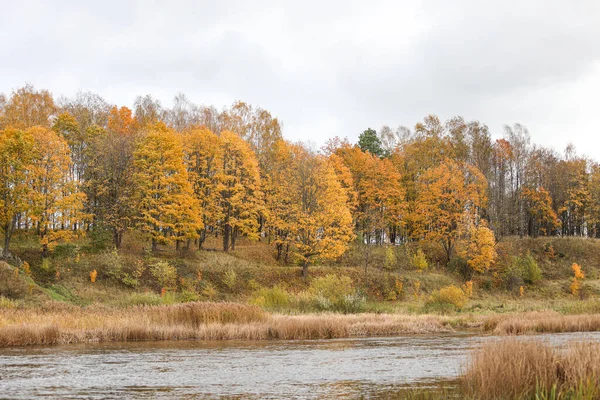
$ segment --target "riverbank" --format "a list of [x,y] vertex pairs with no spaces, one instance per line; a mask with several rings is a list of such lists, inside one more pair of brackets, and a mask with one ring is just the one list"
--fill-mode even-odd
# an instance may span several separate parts
[[274,314],[252,305],[232,303],[193,302],[181,304],[156,306],[140,306],[116,309],[101,306],[87,307],[62,307],[39,309],[0,309],[0,347],[119,341],[192,340],[264,340],[279,339],[288,340],[431,334],[465,331],[510,335],[537,333],[582,332],[600,331],[600,314],[578,315],[562,315],[552,311],[515,314],[481,315],[466,314],[462,315],[361,314],[340,314],[330,313],[295,315]]

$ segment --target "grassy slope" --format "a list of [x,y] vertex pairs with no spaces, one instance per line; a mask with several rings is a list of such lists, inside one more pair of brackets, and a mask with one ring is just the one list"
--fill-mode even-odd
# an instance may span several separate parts
[[[43,265],[38,253],[35,238],[25,236],[17,237],[12,250],[31,265],[33,281],[21,273],[17,279],[8,272],[0,273],[0,294],[26,304],[38,305],[55,300],[86,306],[95,303],[120,306],[124,305],[169,303],[190,300],[247,301],[258,288],[278,285],[293,293],[298,293],[307,289],[309,283],[301,279],[299,267],[278,264],[274,259],[272,247],[262,243],[241,243],[236,251],[228,254],[216,250],[219,241],[209,242],[205,251],[190,251],[183,255],[168,247],[154,255],[147,254],[147,244],[130,234],[118,256],[108,251],[97,251],[90,248],[90,240],[83,239],[75,245],[58,249],[47,264]],[[508,263],[512,256],[531,252],[542,269],[543,279],[535,285],[526,286],[524,297],[519,296],[518,286],[508,290],[499,277],[491,274],[476,277],[474,295],[463,311],[475,314],[534,311],[550,309],[571,313],[599,312],[600,303],[594,300],[600,293],[600,240],[573,238],[547,238],[529,239],[507,238],[499,243],[499,267]],[[384,269],[384,249],[375,249],[370,256],[371,260],[365,276],[363,252],[355,248],[335,263],[310,268],[310,278],[331,274],[350,276],[355,286],[368,295],[367,311],[384,312],[421,312],[424,300],[432,291],[451,284],[460,286],[464,283],[460,276],[440,266],[439,255],[435,247],[427,249],[431,267],[425,272],[416,271],[411,267],[404,247],[395,247],[397,261],[392,269]],[[151,275],[148,266],[161,260],[167,261],[178,269],[177,293],[168,293],[162,299],[159,294],[161,287]],[[569,286],[572,275],[571,266],[572,262],[579,262],[586,274],[583,293],[589,301],[582,301],[569,293]],[[403,288],[399,299],[391,300],[389,293],[397,281],[402,282]],[[126,274],[131,277],[139,267],[143,270],[136,283],[123,278]],[[418,280],[421,284],[421,297],[414,296],[414,284]],[[90,283],[89,274],[93,269],[98,271],[97,283]],[[556,254],[553,258],[544,250],[551,244]]]

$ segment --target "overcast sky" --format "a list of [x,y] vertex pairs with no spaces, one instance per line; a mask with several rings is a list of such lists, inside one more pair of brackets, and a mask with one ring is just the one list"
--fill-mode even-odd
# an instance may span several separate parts
[[285,138],[308,140],[320,146],[328,137],[346,136],[353,140],[367,127],[406,125],[410,127],[431,112],[445,119],[457,115],[486,122],[495,138],[503,136],[503,125],[519,122],[528,127],[535,142],[561,150],[571,141],[579,151],[600,159],[600,131],[597,118],[600,111],[600,1],[504,1],[246,1],[23,1],[0,0],[0,38],[3,46],[0,58],[0,92],[6,93],[27,83],[50,90],[56,95],[72,96],[79,90],[95,91],[112,104],[131,106],[137,94],[151,94],[168,107],[176,93],[183,92],[194,102],[221,108],[239,99],[267,109],[283,121]]

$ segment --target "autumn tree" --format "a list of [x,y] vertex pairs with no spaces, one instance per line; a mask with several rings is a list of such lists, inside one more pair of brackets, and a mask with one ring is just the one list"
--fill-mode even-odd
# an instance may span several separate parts
[[347,195],[337,178],[336,174],[326,157],[312,153],[300,145],[289,145],[289,165],[286,171],[287,177],[283,180],[281,189],[283,209],[286,213],[284,218],[280,220],[281,228],[290,232],[289,237],[294,254],[302,266],[302,275],[307,278],[309,265],[318,261],[337,257],[344,253],[349,242],[353,239],[352,224],[352,218],[347,203]]
[[220,137],[220,144],[221,164],[216,175],[219,210],[221,217],[220,223],[223,240],[223,250],[227,251],[235,249],[236,240],[241,234],[253,239],[258,239],[258,218],[263,206],[260,188],[260,176],[258,164],[255,156],[248,143],[244,141],[241,137],[230,131],[222,131]]
[[4,108],[2,119],[0,121],[0,127],[6,126],[23,129],[35,126],[50,127],[51,119],[56,110],[56,106],[50,92],[46,90],[37,90],[31,85],[26,85],[12,93]]
[[480,171],[469,165],[461,165],[450,160],[445,161],[437,167],[430,169],[421,177],[419,189],[421,195],[419,199],[418,210],[424,217],[424,239],[440,243],[446,252],[447,261],[450,261],[455,245],[461,234],[471,224],[477,224],[480,210],[486,203],[486,191],[487,183],[485,178]]
[[[466,245],[460,255],[465,259],[470,270],[475,272],[482,273],[488,270],[494,264],[497,257],[497,253],[495,247],[496,241],[493,233],[485,224],[481,224],[478,226],[472,225],[468,230],[466,241]],[[464,278],[470,279],[470,275]]]
[[93,213],[94,219],[93,229],[100,229],[107,228],[112,232],[113,242],[116,248],[121,248],[123,236],[127,229],[133,226],[134,219],[136,212],[134,201],[135,186],[133,158],[137,139],[139,135],[137,132],[122,133],[114,130],[97,130],[91,137],[91,141],[87,150],[88,164],[86,169],[84,187],[88,197],[88,208]]
[[82,211],[85,194],[79,191],[76,183],[70,176],[72,165],[68,143],[54,131],[43,127],[33,127],[27,130],[33,138],[32,162],[27,171],[27,180],[31,190],[29,199],[30,203],[28,215],[35,225],[40,238],[42,253],[45,257],[58,240],[73,238],[73,229],[79,221],[83,219]]
[[146,133],[139,141],[133,155],[134,179],[136,186],[135,200],[138,225],[144,234],[151,239],[153,251],[157,250],[158,243],[166,244],[198,236],[197,232],[202,226],[200,219],[200,212],[198,203],[194,197],[184,162],[184,155],[181,142],[175,133],[163,124],[158,124]]
[[549,235],[555,232],[561,225],[552,205],[552,200],[547,190],[541,187],[533,189],[527,187],[522,190],[522,196],[525,198],[529,216],[528,221],[528,234],[534,237]]
[[202,226],[199,232],[199,248],[201,248],[207,236],[209,229],[214,230],[221,218],[221,210],[219,206],[219,194],[217,186],[217,174],[222,164],[222,160],[220,138],[215,134],[206,128],[197,128],[188,132],[183,135],[185,162],[194,195],[200,207],[200,218],[202,222]]
[[0,228],[4,235],[3,257],[9,256],[9,247],[13,231],[16,225],[19,215],[28,209],[28,200],[30,192],[29,182],[27,180],[27,172],[30,167],[34,143],[33,142],[33,136],[28,132],[12,128],[8,128],[0,132]]

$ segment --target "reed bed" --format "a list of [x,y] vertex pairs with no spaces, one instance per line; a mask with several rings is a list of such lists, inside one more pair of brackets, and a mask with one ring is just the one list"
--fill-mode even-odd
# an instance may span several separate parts
[[496,316],[488,317],[484,324],[485,330],[504,335],[517,335],[539,333],[591,332],[600,331],[600,314],[582,315],[564,315],[551,311],[535,312],[503,316]]
[[452,328],[445,317],[399,315],[391,314],[368,314],[346,315],[338,314],[272,315],[255,306],[232,303],[197,302],[165,306],[139,306],[121,310],[101,308],[69,308],[53,310],[34,310],[30,309],[4,310],[0,311],[0,347],[46,344],[58,344],[109,341],[175,340],[224,340],[313,339],[452,332]]
[[486,344],[472,354],[466,370],[461,377],[463,392],[470,397],[480,399],[523,399],[558,398],[596,399],[600,397],[600,342],[583,342],[573,343],[564,348],[556,348],[551,345],[538,340],[528,341],[512,338]]

